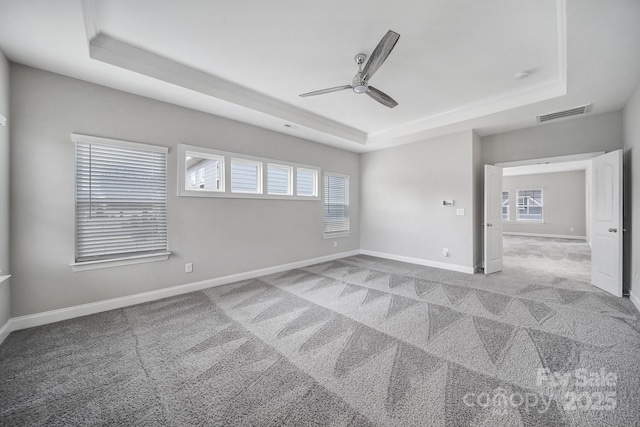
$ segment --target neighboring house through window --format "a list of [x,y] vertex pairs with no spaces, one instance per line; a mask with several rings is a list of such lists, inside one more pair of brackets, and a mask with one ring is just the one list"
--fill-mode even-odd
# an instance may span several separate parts
[[231,191],[234,193],[245,193],[262,194],[262,163],[250,160],[231,158]]
[[543,222],[543,189],[527,189],[525,190],[517,190],[517,205],[516,220],[526,222]]
[[293,179],[293,167],[282,165],[269,163],[267,166],[267,172],[268,194],[273,195],[292,195],[293,193],[292,183]]
[[297,196],[308,197],[317,197],[318,179],[318,171],[314,169],[297,168],[297,187],[296,192]]

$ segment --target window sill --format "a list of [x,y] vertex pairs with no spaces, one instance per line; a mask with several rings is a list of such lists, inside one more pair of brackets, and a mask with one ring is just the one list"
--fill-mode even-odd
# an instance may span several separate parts
[[337,238],[342,237],[347,237],[351,235],[351,233],[350,231],[346,231],[346,232],[326,233],[324,234],[324,238],[327,239]]
[[215,198],[242,199],[252,199],[275,200],[315,201],[320,201],[322,197],[318,196],[283,195],[255,193],[227,192],[221,191],[199,190],[179,190],[178,196],[183,197]]
[[73,272],[77,272],[84,271],[107,268],[144,263],[154,262],[167,260],[171,254],[169,251],[164,253],[154,254],[149,255],[133,256],[115,259],[94,261],[89,261],[69,264]]

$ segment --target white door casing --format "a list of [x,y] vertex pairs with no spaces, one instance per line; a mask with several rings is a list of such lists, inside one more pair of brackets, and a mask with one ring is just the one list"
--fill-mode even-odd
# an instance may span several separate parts
[[484,274],[494,273],[503,269],[502,202],[502,168],[491,165],[485,165],[484,189]]
[[592,275],[592,284],[618,297],[622,297],[622,184],[623,180],[622,165],[622,150],[618,150],[596,157],[592,161],[592,166],[591,229],[592,251],[591,265]]

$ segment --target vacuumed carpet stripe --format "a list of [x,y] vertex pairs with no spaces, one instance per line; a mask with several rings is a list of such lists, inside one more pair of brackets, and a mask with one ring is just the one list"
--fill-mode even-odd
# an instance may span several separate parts
[[545,275],[498,273],[491,276],[462,274],[364,256],[357,256],[126,308],[12,333],[0,348],[0,425],[143,425],[294,426],[317,425],[354,426],[424,426],[503,425],[542,426],[636,425],[640,423],[640,321],[629,300],[611,298],[585,283]]

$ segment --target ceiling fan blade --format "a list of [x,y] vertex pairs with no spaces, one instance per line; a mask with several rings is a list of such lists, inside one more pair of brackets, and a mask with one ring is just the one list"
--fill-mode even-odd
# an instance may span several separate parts
[[366,64],[363,70],[363,75],[367,75],[366,79],[370,79],[385,61],[391,52],[400,37],[400,35],[391,30],[389,30],[378,44]]
[[328,93],[335,92],[348,89],[352,89],[352,85],[343,85],[345,86],[341,86],[330,88],[320,90],[306,93],[298,95],[301,97],[305,97],[319,95]]
[[372,98],[382,104],[390,108],[393,108],[399,104],[396,101],[386,94],[371,86],[369,86],[366,93]]

